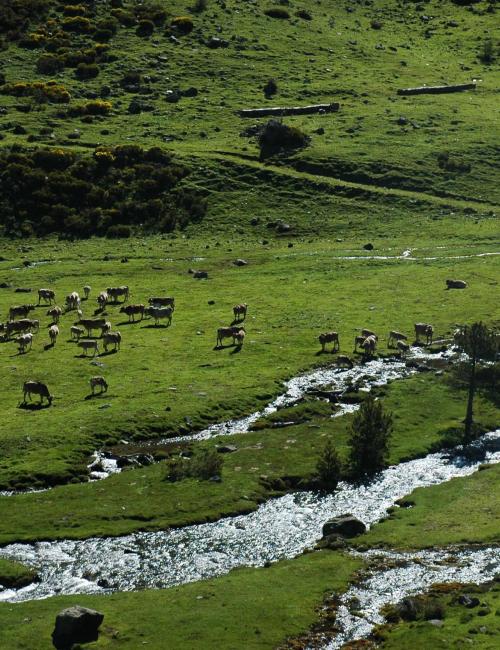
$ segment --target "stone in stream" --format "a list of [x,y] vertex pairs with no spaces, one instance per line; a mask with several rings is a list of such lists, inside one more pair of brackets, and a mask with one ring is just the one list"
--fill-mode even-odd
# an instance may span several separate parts
[[366,528],[365,524],[351,514],[345,514],[328,520],[323,526],[322,533],[324,538],[333,535],[337,535],[349,538],[357,536],[365,532]]
[[104,615],[94,610],[83,607],[77,605],[63,610],[57,615],[54,630],[52,634],[53,645],[58,650],[69,650],[75,643],[86,643],[98,640],[98,630],[104,618]]

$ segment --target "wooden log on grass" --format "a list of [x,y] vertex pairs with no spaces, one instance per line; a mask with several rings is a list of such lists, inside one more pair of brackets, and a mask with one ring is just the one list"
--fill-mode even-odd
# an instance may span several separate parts
[[463,91],[476,89],[476,82],[470,82],[472,83],[442,86],[426,86],[410,88],[400,89],[397,90],[397,94],[405,96],[423,94],[437,94],[461,92]]
[[269,116],[277,116],[302,115],[324,112],[324,113],[337,112],[340,106],[339,103],[330,103],[326,104],[319,104],[296,107],[268,107],[253,109],[243,109],[237,112],[240,117],[252,117],[250,118]]

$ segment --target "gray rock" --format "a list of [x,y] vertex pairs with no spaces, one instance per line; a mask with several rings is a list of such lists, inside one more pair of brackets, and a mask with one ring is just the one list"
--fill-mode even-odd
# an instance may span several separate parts
[[477,597],[473,597],[466,595],[461,595],[458,600],[459,603],[467,608],[472,608],[477,607],[480,603],[479,599]]
[[237,451],[237,447],[233,445],[223,445],[225,446],[221,446],[217,447],[217,452],[220,453],[232,453],[236,451]]
[[368,243],[363,246],[364,251],[365,250],[369,250],[370,251],[374,249],[374,247],[372,243]]
[[438,619],[431,619],[430,621],[429,619],[429,624],[434,626],[440,628],[444,626],[444,622],[442,620]]
[[98,640],[98,630],[104,619],[104,615],[94,610],[78,606],[74,606],[63,610],[57,615],[54,630],[52,634],[53,645],[58,650],[69,650],[75,643],[86,643]]
[[239,258],[234,261],[234,265],[239,266],[245,266],[249,263],[248,262],[244,260]]
[[193,277],[197,279],[208,279],[208,272],[199,270],[200,271],[196,271],[193,273]]
[[331,535],[338,535],[349,538],[357,536],[365,532],[366,528],[365,524],[350,514],[345,514],[328,520],[324,525],[322,531],[324,537]]

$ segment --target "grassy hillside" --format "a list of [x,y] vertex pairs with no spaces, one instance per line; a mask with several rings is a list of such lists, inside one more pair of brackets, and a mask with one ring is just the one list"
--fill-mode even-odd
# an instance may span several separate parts
[[[85,483],[90,453],[104,446],[123,452],[141,448],[142,441],[189,432],[263,407],[282,390],[282,381],[333,359],[319,354],[318,333],[337,329],[343,354],[352,355],[353,338],[363,326],[379,332],[379,352],[386,354],[390,328],[412,334],[415,321],[432,322],[438,339],[449,340],[456,325],[477,320],[499,327],[498,130],[498,7],[490,0],[466,4],[458,0],[322,0],[84,1],[74,5],[54,0],[0,0],[0,323],[14,304],[37,303],[37,288],[51,287],[61,307],[67,294],[91,284],[90,300],[81,303],[85,317],[94,314],[97,293],[108,286],[129,285],[133,303],[146,303],[151,295],[175,295],[176,307],[171,327],[154,327],[150,319],[130,325],[118,305],[108,305],[105,315],[124,337],[121,351],[85,360],[69,335],[76,313],[63,314],[57,345],[49,347],[47,306],[36,306],[32,314],[42,322],[31,351],[20,355],[13,339],[0,342],[0,489],[58,485],[52,491],[0,498],[1,542],[117,534],[202,521],[249,510],[313,472],[318,453],[328,436],[346,459],[348,418],[331,419],[331,405],[309,401],[275,416],[297,418],[297,425],[274,429],[272,418],[258,422],[257,430],[231,439],[239,450],[225,456],[221,483],[188,480],[165,482],[165,463],[129,470],[102,483]],[[313,624],[326,589],[342,590],[359,563],[332,553],[316,553],[266,569],[237,571],[224,578],[173,590],[77,599],[106,612],[105,627],[96,648],[162,647],[167,636],[172,648],[252,647],[269,649]],[[416,529],[426,544],[499,540],[492,497],[499,471],[493,469],[415,493],[416,507],[399,511],[360,539],[361,543],[410,546]],[[422,454],[452,438],[463,421],[465,393],[430,372],[390,386],[378,394],[396,418],[389,462]],[[30,648],[42,638],[47,647],[54,614],[74,597],[0,607],[0,647]],[[241,118],[241,109],[339,102],[339,111],[283,118],[306,145],[264,157],[257,139],[268,118]],[[217,327],[230,325],[234,303],[249,303],[244,348],[214,349]],[[430,630],[402,625],[385,636],[386,647],[429,647]],[[46,382],[55,398],[50,409],[22,406],[22,383],[32,377]],[[454,94],[400,96],[399,88],[467,83],[476,80],[476,89]],[[474,416],[483,429],[498,427],[498,403],[479,393]],[[5,561],[0,565],[0,583],[32,578],[22,567]],[[109,393],[92,399],[88,379],[98,373],[108,379]],[[467,280],[466,291],[445,291],[448,277]],[[460,639],[464,622],[453,614],[445,625]],[[209,280],[195,281],[189,269],[207,270]],[[215,443],[192,444],[194,454]],[[463,511],[475,513],[464,527]],[[129,623],[141,611],[141,625]],[[162,447],[157,461],[171,453]]]

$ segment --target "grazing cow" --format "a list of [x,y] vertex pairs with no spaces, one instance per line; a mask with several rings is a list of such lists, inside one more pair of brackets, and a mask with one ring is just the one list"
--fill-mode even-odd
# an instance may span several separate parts
[[394,347],[394,342],[402,341],[406,341],[408,337],[404,334],[400,332],[396,331],[391,331],[389,332],[388,341],[388,347]]
[[129,297],[129,286],[121,286],[119,287],[108,287],[106,290],[108,294],[111,301],[117,302],[119,297],[122,296],[124,297],[123,303],[127,301]]
[[25,333],[15,339],[18,345],[19,353],[25,353],[28,346],[31,350],[33,339],[33,333]]
[[94,319],[82,319],[76,324],[83,326],[87,332],[87,336],[90,337],[91,335],[91,330],[98,329],[102,329],[107,321],[103,318],[96,318]]
[[234,343],[235,337],[238,332],[243,329],[237,326],[232,326],[230,327],[224,327],[218,328],[217,333],[216,347],[222,346],[223,342],[223,339],[228,338],[232,338]]
[[447,279],[446,281],[447,289],[464,289],[468,287],[467,282],[460,280],[455,280]]
[[26,318],[19,320],[9,321],[5,324],[5,328],[6,338],[10,338],[11,334],[15,332],[20,333],[26,332],[32,328],[32,320]]
[[43,399],[47,398],[49,405],[52,403],[53,397],[49,392],[47,385],[41,382],[33,380],[25,381],[23,387],[24,397],[24,403],[26,403],[26,397],[28,396],[31,402],[31,395],[36,394],[40,396],[40,403],[43,403]]
[[148,300],[149,305],[154,306],[171,306],[174,310],[175,308],[175,301],[174,297],[150,297]]
[[367,329],[362,329],[361,331],[361,335],[366,338],[370,337],[374,337],[376,341],[378,341],[378,337],[375,332],[372,331]]
[[114,345],[114,350],[120,349],[121,339],[122,339],[120,331],[114,332],[109,332],[103,335],[103,342],[104,348],[107,353],[109,345]]
[[58,325],[54,324],[52,325],[51,325],[48,331],[50,339],[52,346],[54,346],[56,342],[57,338],[59,334],[59,330]]
[[39,331],[40,326],[40,322],[39,319],[26,319],[30,329],[34,331]]
[[414,326],[415,331],[416,341],[419,342],[421,336],[426,336],[426,345],[432,344],[433,334],[433,326],[429,324],[423,323],[416,323]]
[[106,321],[102,327],[101,328],[101,337],[103,336],[111,330],[112,325],[110,321]]
[[84,299],[87,300],[88,300],[90,294],[91,288],[91,286],[90,285],[86,285],[83,287],[84,295]]
[[11,321],[17,318],[25,318],[28,316],[29,312],[35,309],[35,306],[31,304],[23,304],[25,305],[20,305],[9,308],[9,320]]
[[70,327],[71,337],[77,340],[77,342],[80,338],[80,337],[84,335],[85,331],[83,327],[76,326],[72,326]]
[[142,320],[144,316],[145,308],[144,304],[132,304],[120,308],[120,313],[125,313],[128,317],[130,322],[135,322],[135,315],[140,314]]
[[53,300],[55,303],[55,293],[53,290],[49,289],[43,289],[43,288],[38,290],[38,304],[39,306],[42,299],[46,304],[48,301],[49,305],[51,305]]
[[98,385],[100,388],[100,392],[107,392],[108,386],[108,385],[104,377],[100,376],[95,376],[90,378],[90,385],[92,392],[93,396],[95,393],[95,389]]
[[346,366],[351,369],[354,365],[351,359],[347,356],[343,355],[339,355],[336,359],[336,364],[339,366]]
[[83,351],[84,356],[87,356],[87,350],[93,350],[93,356],[99,353],[98,342],[94,339],[89,340],[88,338],[83,340],[78,340],[77,344]]
[[62,309],[58,306],[54,306],[54,307],[48,310],[46,316],[51,316],[54,324],[58,323],[60,318],[62,314]]
[[65,300],[66,304],[66,309],[67,311],[77,309],[79,309],[81,301],[79,295],[76,291],[74,291],[68,295]]
[[233,308],[233,312],[235,320],[244,320],[246,317],[248,305],[246,303],[242,303],[242,304],[235,305]]
[[172,320],[173,311],[173,307],[169,306],[170,307],[161,307],[151,306],[145,309],[145,313],[153,317],[155,321],[155,325],[158,325],[160,319],[168,319],[168,325],[170,325]]
[[377,342],[376,338],[373,336],[367,336],[362,345],[363,351],[365,356],[371,356],[375,353]]
[[332,353],[333,352],[340,349],[339,342],[339,336],[337,332],[330,331],[332,332],[321,333],[318,338],[319,341],[322,347],[322,352],[325,352],[325,348],[328,343],[333,343]]
[[406,357],[406,356],[410,349],[410,345],[401,340],[397,340],[396,346],[399,351],[401,358]]
[[366,337],[362,336],[356,336],[354,342],[354,351],[355,353],[358,349],[358,346],[362,346],[362,345],[366,339]]
[[109,296],[107,292],[105,291],[101,291],[97,297],[97,301],[100,309],[104,309],[109,300]]
[[240,329],[234,333],[233,339],[233,343],[235,343],[240,349],[243,345],[246,334],[245,330],[244,329]]

